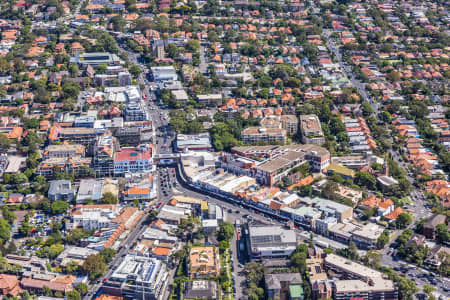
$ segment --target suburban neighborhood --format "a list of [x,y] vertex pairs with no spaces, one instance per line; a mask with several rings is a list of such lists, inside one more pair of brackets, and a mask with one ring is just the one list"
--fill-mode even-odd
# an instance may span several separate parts
[[0,298],[10,300],[129,300],[214,300],[274,299],[285,300],[442,300],[450,298],[450,93],[450,7],[446,1],[288,0],[284,1],[200,0],[13,0],[0,2]]

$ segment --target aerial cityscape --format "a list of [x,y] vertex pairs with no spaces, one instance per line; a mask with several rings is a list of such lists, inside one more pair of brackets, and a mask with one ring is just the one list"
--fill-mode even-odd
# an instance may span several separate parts
[[3,0],[0,9],[0,300],[195,300],[450,300],[450,6],[449,1],[289,0]]

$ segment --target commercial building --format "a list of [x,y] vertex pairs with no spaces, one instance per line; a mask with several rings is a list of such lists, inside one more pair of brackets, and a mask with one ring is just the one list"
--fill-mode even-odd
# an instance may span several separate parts
[[325,139],[322,130],[321,126],[320,121],[316,115],[300,115],[300,122],[302,137],[302,141],[306,144],[312,144],[321,145],[325,143]]
[[50,182],[50,186],[48,192],[48,196],[49,200],[54,201],[65,201],[70,202],[74,199],[75,193],[74,189],[72,188],[71,181],[69,180],[56,180]]
[[168,275],[165,264],[161,261],[155,258],[143,257],[140,256],[126,255],[121,263],[110,276],[107,281],[103,284],[102,289],[105,293],[115,296],[120,296],[129,299],[139,299],[150,300],[161,299],[162,295],[166,288]]
[[89,65],[94,66],[102,64],[111,65],[119,65],[123,63],[120,59],[116,54],[114,54],[103,52],[96,52],[92,53],[88,53],[78,54],[78,53],[73,57],[70,58],[70,62],[79,64],[83,66],[85,66]]
[[275,145],[271,146],[251,146],[233,147],[230,151],[234,154],[251,159],[255,157],[266,161],[277,157],[290,151],[302,153],[304,154],[304,158],[310,165],[313,170],[317,172],[322,172],[327,169],[330,163],[330,154],[328,150],[322,147],[312,144],[307,145],[291,145],[279,146]]
[[119,151],[114,154],[114,172],[115,176],[122,176],[128,173],[132,173],[146,171],[150,171],[152,167],[153,163],[152,153],[152,149],[151,145],[144,144],[137,147],[133,147],[123,148]]
[[258,259],[285,258],[292,254],[295,250],[297,245],[297,238],[295,232],[291,230],[284,229],[280,226],[248,226],[248,238],[247,243],[249,251],[249,256],[253,259]]
[[176,140],[175,144],[176,146],[176,150],[181,152],[189,150],[193,151],[208,150],[208,151],[213,149],[209,133],[202,133],[198,134],[194,134],[190,135],[182,134],[178,134]]
[[203,247],[192,247],[189,256],[189,278],[203,278],[216,277],[220,276],[220,267],[219,249],[214,246],[207,246]]
[[248,127],[242,131],[241,136],[243,143],[247,144],[258,143],[285,143],[287,139],[286,129],[276,128],[252,127]]
[[77,203],[80,204],[86,203],[90,201],[96,202],[100,202],[102,195],[103,184],[103,180],[89,179],[81,179],[76,200]]
[[171,66],[162,66],[158,67],[152,67],[151,70],[154,82],[171,81],[176,81],[178,77],[176,72],[174,68]]
[[65,266],[72,261],[77,263],[78,265],[82,265],[86,258],[90,255],[94,255],[98,253],[98,251],[91,249],[86,248],[84,247],[66,246],[63,252],[59,254],[59,255],[56,259],[58,263],[62,266]]
[[264,162],[253,167],[252,170],[256,179],[262,184],[271,186],[276,183],[289,174],[290,170],[303,164],[307,162],[305,158],[305,153],[301,152],[293,151],[288,151],[282,154],[281,154],[270,160]]

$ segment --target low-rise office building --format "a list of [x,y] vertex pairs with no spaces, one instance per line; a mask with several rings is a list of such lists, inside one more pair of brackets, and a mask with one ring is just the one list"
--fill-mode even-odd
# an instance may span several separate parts
[[260,259],[285,258],[292,254],[295,250],[297,245],[297,238],[295,232],[291,230],[284,229],[280,226],[248,226],[248,238],[247,245],[248,243],[249,254],[252,259]]
[[115,296],[120,296],[129,299],[139,299],[150,300],[161,299],[162,295],[166,288],[168,275],[165,264],[161,261],[155,258],[145,257],[140,256],[126,255],[121,263],[110,276],[107,281],[103,284],[102,288],[105,293]]

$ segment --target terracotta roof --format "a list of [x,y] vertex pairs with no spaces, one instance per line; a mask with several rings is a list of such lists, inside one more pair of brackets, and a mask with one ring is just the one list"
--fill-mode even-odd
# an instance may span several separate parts
[[155,255],[162,256],[166,256],[170,254],[170,249],[161,247],[157,247],[151,252]]

